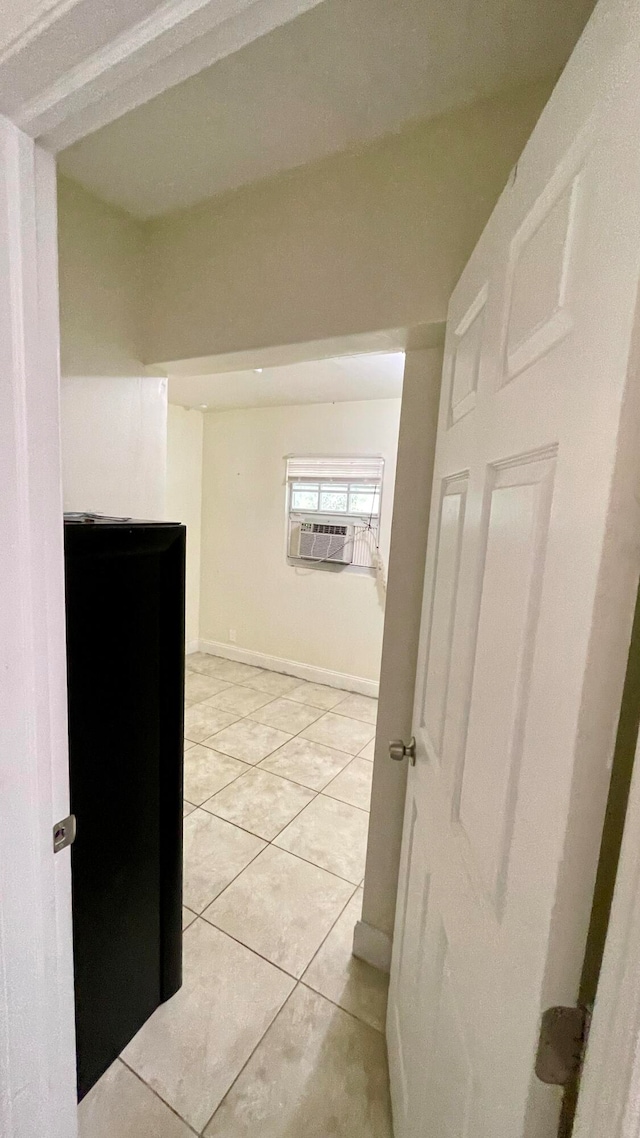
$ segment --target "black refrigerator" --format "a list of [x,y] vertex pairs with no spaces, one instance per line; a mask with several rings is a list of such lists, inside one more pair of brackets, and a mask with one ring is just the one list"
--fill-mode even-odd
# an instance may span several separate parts
[[181,936],[185,529],[182,525],[73,515],[64,517],[71,809],[76,818],[77,837],[71,850],[78,1094],[81,1099],[159,1005],[178,991],[182,980]]

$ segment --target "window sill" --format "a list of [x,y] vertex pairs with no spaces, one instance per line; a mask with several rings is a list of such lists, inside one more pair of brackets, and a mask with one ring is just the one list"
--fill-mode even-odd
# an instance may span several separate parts
[[372,567],[349,564],[338,564],[327,562],[315,562],[304,559],[293,558],[289,556],[287,558],[287,564],[291,567],[298,569],[302,569],[313,572],[318,571],[323,571],[331,573],[346,573],[354,575],[365,576],[375,579],[376,575],[376,570]]

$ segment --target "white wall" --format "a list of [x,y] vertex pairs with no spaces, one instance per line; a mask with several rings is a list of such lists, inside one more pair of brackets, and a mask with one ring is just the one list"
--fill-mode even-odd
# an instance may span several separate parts
[[229,629],[235,629],[238,647],[377,682],[379,675],[384,611],[373,576],[349,571],[338,573],[292,567],[286,561],[286,514],[285,455],[290,454],[382,454],[386,459],[380,544],[386,560],[388,555],[400,407],[399,399],[258,409],[204,414],[201,607],[201,636],[204,641],[229,643]]
[[93,377],[67,377],[61,384],[61,436],[64,507],[66,511],[85,510],[112,515],[161,520],[165,515],[166,421],[166,379],[145,377]]
[[141,359],[142,262],[143,230],[139,224],[119,210],[111,208],[66,179],[58,179],[61,346],[61,420],[64,508],[143,518],[163,518],[165,501],[167,381],[162,378],[146,375]]
[[548,96],[549,83],[519,89],[416,126],[354,152],[343,153],[148,223],[148,307],[145,360],[159,362],[328,339],[340,336],[444,321],[449,295]]
[[187,528],[186,573],[186,634],[187,650],[196,650],[199,637],[200,603],[202,473],[203,443],[203,413],[197,410],[189,410],[170,404],[168,408],[167,427],[167,471],[165,513],[166,520],[181,521]]

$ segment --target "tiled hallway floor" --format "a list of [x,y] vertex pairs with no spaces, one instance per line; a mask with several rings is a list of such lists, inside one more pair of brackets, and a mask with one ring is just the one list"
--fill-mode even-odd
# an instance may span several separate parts
[[353,927],[360,914],[377,701],[201,653],[187,657],[185,736],[184,984],[175,997],[159,1008],[80,1106],[80,1138],[186,1138],[194,1134],[220,1138],[391,1138],[384,1026],[387,978],[350,955]]

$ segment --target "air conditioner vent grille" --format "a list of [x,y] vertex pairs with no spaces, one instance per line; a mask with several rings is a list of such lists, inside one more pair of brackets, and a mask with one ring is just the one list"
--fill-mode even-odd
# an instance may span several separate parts
[[309,521],[304,521],[299,526],[297,546],[293,554],[302,559],[347,564],[352,561],[353,553],[353,526]]
[[304,522],[301,527],[303,532],[312,532],[318,534],[326,534],[339,535],[346,538],[348,530],[346,525],[338,525],[310,522]]

